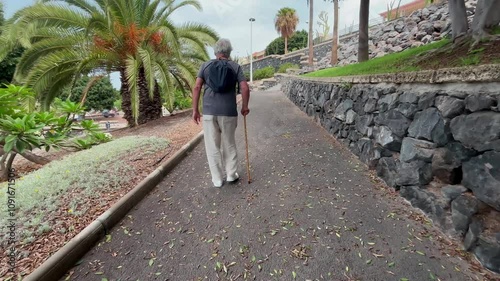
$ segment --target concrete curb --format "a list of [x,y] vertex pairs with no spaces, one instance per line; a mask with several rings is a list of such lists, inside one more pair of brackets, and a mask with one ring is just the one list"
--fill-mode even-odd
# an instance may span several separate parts
[[26,281],[50,281],[59,280],[68,270],[72,268],[85,253],[100,239],[115,225],[138,203],[178,164],[200,143],[203,137],[203,130],[200,133],[186,144],[178,151],[166,162],[156,169],[143,180],[109,209],[101,215],[72,239],[64,246],[55,253],[39,267],[24,279]]

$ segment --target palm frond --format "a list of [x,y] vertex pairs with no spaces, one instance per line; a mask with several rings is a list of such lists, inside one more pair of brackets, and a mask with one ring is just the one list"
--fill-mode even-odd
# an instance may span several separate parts
[[75,77],[75,73],[73,69],[67,69],[60,72],[56,75],[52,81],[50,86],[45,92],[40,94],[40,104],[44,110],[48,110],[54,99],[60,95],[68,86],[72,86]]
[[76,67],[82,59],[79,53],[73,50],[62,50],[46,55],[44,60],[40,60],[28,74],[26,78],[19,77],[19,73],[15,72],[16,80],[25,82],[24,83],[29,87],[33,89],[36,94],[44,93],[50,86],[55,77],[62,71],[73,71],[74,73]]
[[24,8],[22,15],[18,20],[23,22],[28,23],[37,21],[42,22],[47,26],[56,26],[66,28],[80,29],[82,30],[86,28],[88,23],[87,17],[82,13],[72,9],[68,9],[68,8],[61,5],[50,4],[46,3],[47,4],[36,4],[25,9]]
[[147,48],[139,48],[138,52],[141,60],[144,71],[144,72],[146,78],[148,91],[150,95],[150,98],[153,98],[154,94],[155,78],[154,72],[153,55],[154,57],[153,52],[151,49]]
[[156,62],[155,67],[155,71],[157,75],[158,79],[158,84],[162,92],[165,96],[167,110],[171,112],[173,111],[173,106],[175,98],[172,79],[170,71],[170,66],[166,59],[160,57]]
[[166,0],[168,1],[163,0],[167,5],[169,7],[168,11],[167,16],[169,16],[177,10],[183,7],[191,6],[198,10],[198,11],[202,11],[203,10],[201,5],[199,1],[195,0],[182,0],[180,3],[176,4],[175,5],[175,1]]
[[164,19],[158,22],[157,30],[161,32],[165,37],[168,43],[169,41],[172,48],[172,49],[177,50],[178,50],[180,46],[178,42],[179,39],[177,29],[175,25],[169,20],[168,19]]
[[189,83],[190,85],[195,83],[197,72],[197,68],[192,64],[188,62],[184,61],[176,61],[174,65],[172,67],[170,72],[177,75],[181,77]]
[[85,0],[43,0],[42,2],[46,3],[53,2],[63,2],[73,7],[79,8],[80,9],[90,14],[97,13],[98,13],[99,9],[95,6],[93,5],[89,2]]
[[140,61],[131,56],[129,56],[126,61],[126,66],[125,73],[126,77],[129,87],[131,102],[132,115],[134,118],[136,125],[138,124],[139,110],[139,95],[138,86],[139,70],[141,66]]
[[56,52],[66,50],[71,50],[80,42],[86,40],[80,34],[76,34],[72,36],[61,37],[57,37],[41,41],[35,44],[29,49],[25,51],[19,62],[17,66],[17,73],[24,75],[30,71],[39,59],[44,59],[45,55]]
[[[154,20],[154,19],[158,12],[157,10],[161,2],[161,0],[155,0],[146,7],[145,8],[141,16],[141,19],[140,26],[144,27],[148,26],[155,21]],[[164,10],[168,7],[163,7]]]
[[128,26],[135,22],[135,18],[133,10],[134,3],[129,0],[108,0],[107,3],[108,3],[106,12],[108,13],[109,19],[113,21],[113,24],[118,23],[124,26]]

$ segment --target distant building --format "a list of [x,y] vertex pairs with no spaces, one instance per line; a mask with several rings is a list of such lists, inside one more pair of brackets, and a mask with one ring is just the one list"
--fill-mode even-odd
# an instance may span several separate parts
[[384,19],[385,21],[390,20],[392,20],[396,18],[410,15],[413,12],[420,9],[424,8],[426,5],[426,0],[416,0],[414,1],[406,4],[399,7],[395,7],[395,8],[389,11],[384,12],[380,14]]
[[265,50],[261,50],[263,51],[254,52],[253,55],[254,60],[260,59],[265,57]]
[[[253,59],[254,61],[260,59],[264,58],[265,56],[265,50],[261,50],[263,51],[254,52],[253,55]],[[250,56],[246,56],[248,57],[243,57],[239,58],[239,63],[242,64],[246,64],[250,63]]]
[[246,64],[250,63],[250,61],[249,57],[243,57],[241,58],[238,59],[240,60],[236,61],[240,64]]

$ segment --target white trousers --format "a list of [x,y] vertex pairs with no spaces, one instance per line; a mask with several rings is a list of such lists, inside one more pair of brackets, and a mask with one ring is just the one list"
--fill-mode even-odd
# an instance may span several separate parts
[[224,178],[223,172],[225,171],[228,179],[233,180],[237,178],[237,170],[238,160],[236,143],[235,138],[235,132],[236,130],[238,117],[203,115],[203,119],[204,139],[208,161],[213,183],[216,187],[222,184]]

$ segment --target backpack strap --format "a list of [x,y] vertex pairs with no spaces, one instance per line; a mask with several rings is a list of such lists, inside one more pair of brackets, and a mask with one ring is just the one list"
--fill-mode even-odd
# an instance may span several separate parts
[[241,67],[238,63],[238,68],[236,73],[237,83],[237,94],[238,94],[242,93],[239,91],[241,90],[240,88],[240,84],[238,80],[238,74]]
[[202,69],[201,73],[205,74],[204,73],[204,72],[209,66],[213,64],[213,60],[211,61],[208,62],[210,63],[207,63],[205,67]]
[[[214,60],[209,61],[202,70],[201,73],[204,74],[205,70],[214,63]],[[206,85],[206,86],[210,87],[211,89],[211,87],[208,82],[208,79],[205,79],[205,77],[202,79],[206,80],[204,81]]]

